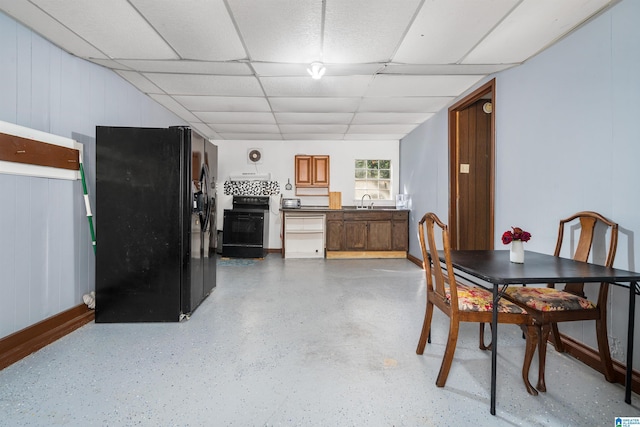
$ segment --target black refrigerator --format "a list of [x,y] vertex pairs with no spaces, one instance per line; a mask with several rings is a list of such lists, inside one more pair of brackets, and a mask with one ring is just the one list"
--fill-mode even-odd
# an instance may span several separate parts
[[216,197],[217,147],[187,127],[153,128],[138,128],[97,126],[96,131],[96,293],[95,322],[100,323],[127,322],[174,322],[186,319],[211,292],[216,285]]

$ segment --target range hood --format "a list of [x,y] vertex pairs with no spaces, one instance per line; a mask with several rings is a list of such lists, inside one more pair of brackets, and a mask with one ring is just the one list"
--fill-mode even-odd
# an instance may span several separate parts
[[235,173],[229,175],[229,180],[232,181],[270,181],[271,177],[271,173],[259,173],[243,172],[241,173]]

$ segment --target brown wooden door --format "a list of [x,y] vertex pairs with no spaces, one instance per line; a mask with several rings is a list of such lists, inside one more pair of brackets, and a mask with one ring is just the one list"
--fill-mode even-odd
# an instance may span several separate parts
[[327,220],[327,226],[326,249],[329,251],[342,251],[344,247],[344,224],[342,220]]
[[311,186],[313,183],[313,173],[312,156],[295,156],[295,182],[296,186]]
[[367,230],[367,223],[364,221],[344,221],[345,245],[345,250],[366,250]]
[[483,105],[488,101],[480,100],[459,112],[458,175],[458,214],[457,223],[458,249],[465,250],[488,249],[494,237],[490,233],[488,204],[489,198],[490,114],[483,112]]
[[313,170],[313,185],[318,186],[324,186],[329,187],[329,156],[322,155],[324,156],[312,156]]
[[492,80],[453,106],[449,109],[450,131],[450,207],[449,224],[452,250],[494,249],[494,140],[495,80]]
[[392,224],[390,220],[384,221],[369,221],[368,224],[367,245],[366,249],[374,251],[386,251],[391,250],[392,245],[391,240],[392,228]]

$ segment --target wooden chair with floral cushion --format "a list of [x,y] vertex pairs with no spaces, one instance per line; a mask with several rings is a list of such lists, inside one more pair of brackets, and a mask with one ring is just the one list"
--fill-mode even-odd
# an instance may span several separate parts
[[[588,299],[584,292],[584,283],[568,283],[563,290],[556,289],[552,283],[544,287],[509,287],[506,292],[506,297],[526,309],[533,318],[538,329],[539,375],[537,389],[546,392],[545,375],[546,347],[550,334],[557,352],[564,352],[564,347],[556,323],[572,321],[596,320],[596,333],[601,366],[607,381],[613,382],[614,376],[607,335],[606,309],[609,287],[608,283],[600,283],[595,303]],[[588,262],[592,247],[597,232],[599,253],[592,256],[594,264],[604,260],[604,265],[612,267],[616,253],[618,236],[618,225],[595,212],[582,211],[560,221],[558,237],[554,255],[560,257],[565,231],[565,225],[569,225],[574,233],[579,225],[580,233],[573,257],[576,261]],[[608,246],[606,239],[608,233]],[[602,259],[598,259],[599,254]]]
[[[456,280],[450,257],[450,245],[448,227],[433,213],[426,213],[419,222],[419,236],[427,285],[425,317],[416,353],[423,354],[430,332],[434,305],[450,318],[449,332],[442,362],[436,382],[437,387],[444,387],[451,367],[457,342],[460,322],[491,322],[493,294],[484,288],[463,284]],[[528,380],[528,372],[536,345],[537,331],[525,309],[502,298],[499,302],[498,322],[520,325],[527,339],[527,346],[522,372],[522,377],[528,392],[534,395],[538,394]],[[436,246],[435,229],[436,224],[441,230],[446,271],[443,271]]]

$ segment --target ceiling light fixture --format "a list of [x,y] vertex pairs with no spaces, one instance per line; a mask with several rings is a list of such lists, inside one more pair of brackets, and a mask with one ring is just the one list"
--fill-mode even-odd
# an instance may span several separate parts
[[325,74],[326,70],[322,62],[313,62],[307,70],[310,75],[313,79],[318,80]]

